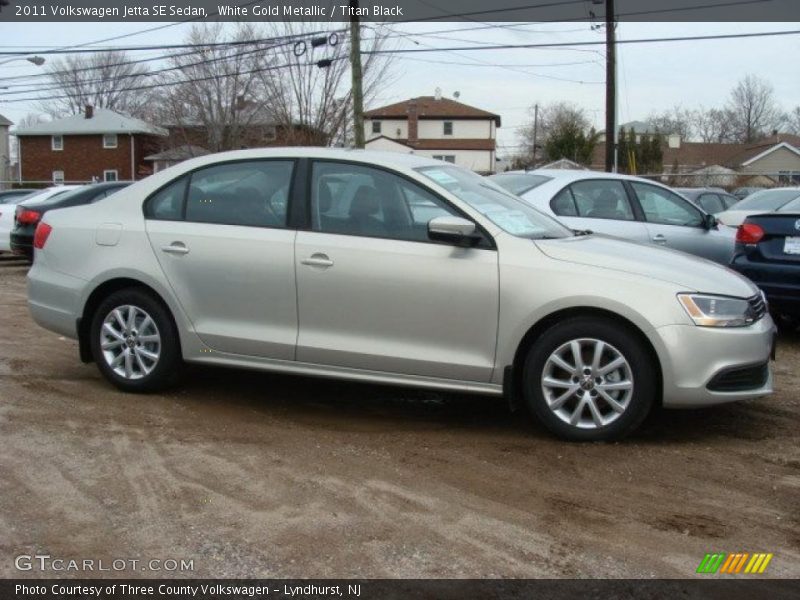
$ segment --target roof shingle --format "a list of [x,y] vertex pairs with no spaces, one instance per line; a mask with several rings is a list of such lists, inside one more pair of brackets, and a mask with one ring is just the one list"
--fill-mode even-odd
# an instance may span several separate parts
[[403,119],[408,118],[408,110],[416,104],[417,114],[419,119],[432,118],[477,119],[493,119],[499,128],[501,119],[499,115],[446,98],[437,99],[432,96],[422,96],[366,111],[363,115],[367,118],[388,118]]

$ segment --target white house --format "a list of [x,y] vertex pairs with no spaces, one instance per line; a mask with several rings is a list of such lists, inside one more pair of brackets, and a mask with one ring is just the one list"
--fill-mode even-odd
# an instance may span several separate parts
[[11,151],[9,139],[9,128],[13,123],[1,114],[0,117],[0,191],[10,186],[10,181],[14,178],[11,169]]
[[413,153],[438,159],[471,169],[480,173],[491,173],[495,171],[496,155],[496,132],[501,123],[501,116],[441,96],[438,92],[436,96],[422,96],[364,112],[366,143],[368,149]]

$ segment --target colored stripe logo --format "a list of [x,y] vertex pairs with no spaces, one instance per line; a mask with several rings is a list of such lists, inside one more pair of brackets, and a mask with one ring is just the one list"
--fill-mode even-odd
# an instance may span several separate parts
[[773,553],[752,553],[740,552],[738,553],[707,553],[704,557],[697,569],[696,572],[702,574],[763,574],[773,557]]

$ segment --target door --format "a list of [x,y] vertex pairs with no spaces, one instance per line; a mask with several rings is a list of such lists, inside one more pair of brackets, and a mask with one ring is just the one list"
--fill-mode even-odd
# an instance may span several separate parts
[[297,361],[402,374],[482,382],[490,381],[494,363],[498,316],[498,258],[493,248],[464,248],[428,241],[427,222],[438,215],[458,215],[457,211],[423,187],[399,175],[380,169],[341,162],[314,162],[311,177],[311,230],[298,232],[296,246],[299,328]]
[[704,214],[687,200],[664,188],[632,180],[631,186],[643,211],[650,239],[654,243],[709,259],[727,265],[732,256],[735,243],[733,230],[707,229],[704,225]]
[[561,221],[570,228],[581,230],[589,230],[642,243],[650,241],[645,224],[637,219],[624,185],[621,181],[612,179],[593,179],[579,181],[567,186],[551,200],[551,208]]
[[294,165],[292,161],[255,160],[233,162],[199,169],[163,188],[146,202],[146,229],[152,248],[172,289],[194,326],[196,333],[210,349],[222,352],[289,360],[293,360],[297,331],[297,317],[294,266],[294,231],[286,228],[288,197]]

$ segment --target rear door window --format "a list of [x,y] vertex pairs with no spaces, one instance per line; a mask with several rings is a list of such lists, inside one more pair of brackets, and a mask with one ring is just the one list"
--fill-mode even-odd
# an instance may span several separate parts
[[557,194],[551,201],[550,206],[554,213],[559,216],[577,216],[577,210],[573,196],[569,186]]
[[624,186],[621,181],[606,179],[580,181],[572,184],[570,188],[575,201],[578,217],[632,221],[636,219]]
[[266,227],[286,227],[289,193],[294,165],[293,161],[256,160],[228,163],[200,169],[191,174],[186,199],[185,220],[195,222]]

